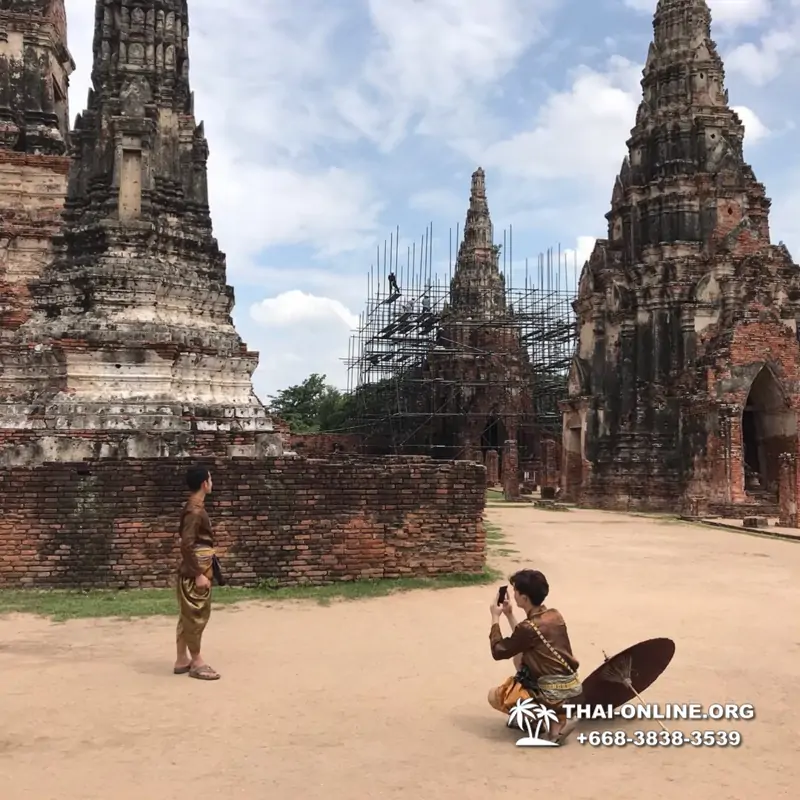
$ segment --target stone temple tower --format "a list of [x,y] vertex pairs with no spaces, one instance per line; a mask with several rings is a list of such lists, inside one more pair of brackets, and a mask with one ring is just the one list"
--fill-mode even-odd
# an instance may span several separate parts
[[451,281],[450,302],[451,311],[457,315],[467,315],[489,319],[507,314],[505,279],[498,268],[498,254],[494,243],[493,226],[489,212],[483,168],[479,168],[472,175],[470,198],[464,226],[464,237],[459,247],[455,271]]
[[[226,282],[226,262],[212,233],[206,173],[209,150],[202,126],[194,118],[189,69],[187,0],[97,0],[93,49],[92,90],[70,136],[72,158],[62,232],[55,239],[55,258],[30,286],[34,313],[20,329],[16,346],[3,353],[0,390],[5,401],[0,426],[5,429],[3,461],[72,460],[89,457],[148,457],[202,453],[250,455],[280,453],[280,441],[251,384],[259,355],[248,350],[232,324],[233,290]],[[35,431],[33,443],[24,436]]]
[[30,317],[31,301],[28,285],[52,258],[52,238],[59,230],[70,162],[67,155],[69,135],[68,79],[75,66],[67,48],[64,0],[0,0],[0,343],[13,339],[19,326]]
[[800,349],[796,335],[800,306],[800,272],[784,245],[770,243],[769,200],[743,155],[744,127],[729,105],[722,62],[710,34],[711,18],[706,0],[659,0],[653,21],[654,34],[641,81],[643,95],[612,196],[607,238],[599,240],[582,273],[576,305],[581,334],[570,377],[568,401],[564,405],[565,494],[588,504],[619,508],[631,507],[739,514],[776,508],[781,454],[793,458],[797,448],[797,414],[800,407]]
[[472,175],[469,205],[450,288],[449,302],[443,310],[435,348],[427,354],[423,380],[436,391],[430,407],[442,415],[434,417],[434,429],[429,432],[435,441],[449,443],[448,454],[453,457],[485,461],[487,453],[494,451],[494,458],[500,458],[502,478],[511,497],[519,494],[519,450],[532,451],[534,415],[531,395],[534,377],[527,349],[521,339],[522,332],[507,301],[505,279],[499,268],[499,249],[494,243],[483,169],[479,168]]

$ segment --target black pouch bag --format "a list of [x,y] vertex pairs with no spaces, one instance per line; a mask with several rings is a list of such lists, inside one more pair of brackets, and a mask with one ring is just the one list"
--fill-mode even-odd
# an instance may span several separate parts
[[212,565],[214,584],[221,586],[226,586],[226,580],[222,572],[221,566],[219,560],[215,554],[212,558]]

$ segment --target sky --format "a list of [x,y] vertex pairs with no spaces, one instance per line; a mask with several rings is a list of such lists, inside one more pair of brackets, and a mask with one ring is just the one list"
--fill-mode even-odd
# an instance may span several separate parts
[[[253,386],[262,400],[316,372],[341,389],[347,388],[348,342],[371,293],[367,276],[386,240],[399,226],[401,263],[411,241],[418,243],[430,223],[432,267],[446,276],[450,257],[450,230],[464,223],[472,171],[483,166],[496,241],[513,226],[513,271],[517,277],[548,248],[559,248],[580,268],[597,237],[604,237],[612,189],[641,94],[641,74],[651,37],[656,0],[268,0],[228,3],[219,0],[189,0],[190,77],[198,122],[203,120],[210,148],[209,187],[214,233],[227,257],[228,282],[235,288],[234,322],[244,341],[261,355]],[[800,0],[710,0],[713,37],[724,60],[730,101],[745,125],[745,156],[772,199],[772,239],[786,242],[796,261],[800,251],[800,137],[796,123],[800,82]],[[85,108],[91,70],[94,0],[66,0],[69,47],[78,68],[69,81],[71,119]]]

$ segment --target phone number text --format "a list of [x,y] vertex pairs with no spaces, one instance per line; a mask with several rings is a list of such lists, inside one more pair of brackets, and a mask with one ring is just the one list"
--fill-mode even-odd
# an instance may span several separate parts
[[741,745],[742,739],[741,733],[735,730],[699,731],[694,731],[687,733],[680,731],[640,731],[628,732],[621,730],[614,731],[594,731],[590,733],[582,733],[576,737],[579,744],[587,744],[591,746],[602,746],[619,747],[623,746],[646,747],[679,747],[683,746],[700,747],[737,747]]

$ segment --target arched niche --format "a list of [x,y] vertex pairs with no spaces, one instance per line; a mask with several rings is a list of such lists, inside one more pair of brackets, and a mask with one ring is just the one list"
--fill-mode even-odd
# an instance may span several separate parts
[[568,377],[568,392],[569,396],[582,396],[591,394],[591,389],[588,371],[585,364],[581,358],[573,357]]
[[624,310],[627,296],[627,291],[625,287],[617,281],[613,281],[607,291],[607,306],[608,310],[612,315]]
[[795,453],[797,445],[797,415],[788,402],[782,386],[769,366],[764,365],[752,381],[742,413],[741,424],[741,440],[745,490],[775,490],[779,477],[779,456],[785,452]]
[[494,411],[489,414],[486,420],[481,435],[481,448],[484,452],[492,449],[502,453],[504,444],[507,438],[506,427],[501,417]]

